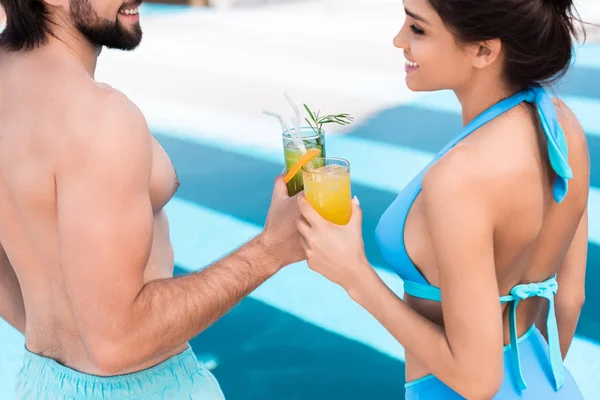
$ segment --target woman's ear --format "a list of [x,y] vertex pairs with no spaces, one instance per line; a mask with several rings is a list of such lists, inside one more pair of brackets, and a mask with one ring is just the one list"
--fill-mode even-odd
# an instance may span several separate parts
[[502,50],[502,42],[498,39],[494,39],[475,43],[472,48],[472,63],[474,67],[480,69],[485,68],[495,63],[498,59]]

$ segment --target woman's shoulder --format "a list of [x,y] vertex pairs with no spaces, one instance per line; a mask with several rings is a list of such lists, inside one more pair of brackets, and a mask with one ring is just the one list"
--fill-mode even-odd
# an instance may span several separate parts
[[452,180],[459,181],[465,184],[465,189],[484,190],[488,192],[499,191],[505,191],[513,182],[516,177],[524,178],[528,175],[535,163],[531,156],[532,145],[535,141],[535,127],[531,122],[531,116],[527,121],[528,115],[525,109],[513,109],[496,118],[478,129],[461,141],[428,169],[423,178],[423,187],[439,184],[443,180]]
[[497,156],[487,157],[478,145],[473,143],[461,142],[428,168],[422,179],[422,190],[426,204],[428,199],[438,199],[449,205],[463,202],[465,199],[476,200],[481,204],[488,204],[502,185],[502,181],[507,178],[500,171],[497,165],[501,159]]
[[[532,157],[537,151],[547,152],[547,143],[540,130],[539,121],[529,106],[524,103],[520,106],[512,109],[482,127],[461,144],[465,149],[470,148],[471,152],[463,152],[469,155],[473,166],[484,168],[489,176],[501,180],[505,178],[510,180],[519,177],[524,180],[530,175],[533,179],[540,171],[538,157]],[[567,142],[569,163],[579,176],[589,175],[589,154],[586,136],[583,128],[574,112],[560,98],[553,98],[553,104],[555,105],[558,121],[564,133]]]
[[[467,196],[481,197],[494,208],[499,215],[514,213],[514,210],[539,210],[544,198],[544,187],[547,181],[542,174],[544,169],[540,167],[540,158],[533,155],[537,152],[547,150],[547,144],[540,145],[538,131],[530,110],[525,105],[513,109],[485,125],[458,144],[428,169],[423,178],[423,191],[440,195],[444,192],[448,202],[453,195],[458,200]],[[569,161],[575,178],[569,184],[570,200],[584,201],[587,186],[589,186],[589,155],[585,133],[573,111],[561,99],[554,99],[558,119],[567,140]]]

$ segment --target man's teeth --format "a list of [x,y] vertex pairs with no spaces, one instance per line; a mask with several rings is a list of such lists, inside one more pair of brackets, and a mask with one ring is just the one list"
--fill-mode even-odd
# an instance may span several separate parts
[[126,9],[121,11],[122,14],[131,15],[137,15],[138,13],[138,8],[136,7],[137,8]]
[[406,60],[406,65],[408,65],[410,67],[416,68],[420,66],[415,62],[413,62]]

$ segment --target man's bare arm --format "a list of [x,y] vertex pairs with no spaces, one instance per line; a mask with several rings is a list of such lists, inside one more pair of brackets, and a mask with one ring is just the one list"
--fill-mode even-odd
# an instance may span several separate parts
[[[252,291],[269,278],[280,268],[274,256],[270,255],[269,249],[259,235],[248,242],[234,252],[201,271],[186,276],[152,281],[143,286],[130,311],[136,316],[134,323],[143,328],[134,330],[139,336],[131,335],[128,341],[137,348],[136,352],[146,358],[189,340],[206,329]],[[122,357],[117,352],[109,358]],[[198,251],[202,251],[200,243]],[[113,351],[120,350],[114,347]]]
[[[112,94],[94,123],[86,123],[95,130],[73,140],[68,161],[58,173],[57,180],[59,231],[61,259],[67,292],[84,342],[93,361],[99,369],[108,374],[116,374],[157,356],[187,341],[208,327],[241,299],[285,265],[300,260],[303,255],[295,231],[296,201],[288,198],[284,183],[278,178],[265,230],[236,251],[202,271],[186,276],[143,283],[143,273],[149,258],[152,243],[153,213],[149,196],[149,185],[152,162],[151,137],[145,122],[138,110],[121,96]],[[202,243],[198,243],[198,251],[202,251]]]
[[23,298],[19,282],[13,268],[9,261],[5,252],[0,244],[0,316],[21,333],[25,335],[25,324],[26,318]]

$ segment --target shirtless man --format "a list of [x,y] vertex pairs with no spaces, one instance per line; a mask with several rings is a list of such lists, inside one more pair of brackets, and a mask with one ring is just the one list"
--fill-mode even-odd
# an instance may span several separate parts
[[214,377],[199,365],[187,342],[212,324],[239,301],[284,266],[304,258],[294,223],[298,215],[296,199],[289,198],[281,176],[276,179],[270,210],[262,233],[228,256],[200,272],[173,279],[174,259],[164,207],[179,185],[169,157],[151,135],[141,112],[121,92],[94,81],[94,71],[101,46],[130,50],[139,45],[142,35],[137,12],[139,0],[20,0],[1,0],[8,14],[8,25],[0,38],[0,294],[0,316],[25,335],[25,363],[17,379],[17,398],[47,399],[101,398],[220,399],[224,397]]

